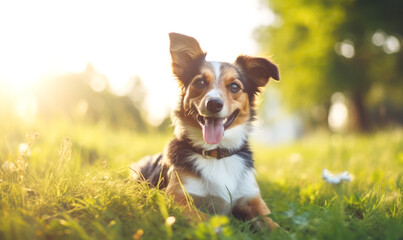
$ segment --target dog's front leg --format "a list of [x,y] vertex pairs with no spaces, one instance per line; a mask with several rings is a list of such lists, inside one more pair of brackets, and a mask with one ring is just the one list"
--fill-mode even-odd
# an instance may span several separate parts
[[260,196],[255,197],[246,199],[240,199],[235,206],[232,211],[233,215],[238,218],[244,220],[251,220],[257,217],[261,216],[261,218],[253,222],[255,226],[261,229],[266,225],[270,231],[274,229],[279,226],[279,225],[266,215],[270,214],[270,210]]
[[185,217],[192,221],[198,222],[205,221],[209,219],[208,215],[196,209],[192,198],[189,194],[185,193],[186,191],[184,188],[180,179],[181,179],[180,175],[176,172],[172,172],[169,177],[169,182],[166,191],[168,195],[173,196],[173,200],[179,205],[183,207],[185,213]]
[[185,217],[192,221],[198,222],[205,221],[209,219],[208,215],[196,209],[191,202],[192,202],[192,199],[188,199],[192,197],[190,196],[186,197],[185,194],[181,193],[174,193],[167,192],[168,194],[173,196],[174,202],[183,207]]

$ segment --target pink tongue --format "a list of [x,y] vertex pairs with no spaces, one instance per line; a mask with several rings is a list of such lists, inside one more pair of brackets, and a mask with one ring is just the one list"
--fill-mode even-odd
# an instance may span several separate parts
[[224,132],[224,130],[223,119],[217,118],[206,118],[205,121],[205,125],[203,125],[203,136],[205,141],[209,144],[216,144],[220,142],[223,136]]

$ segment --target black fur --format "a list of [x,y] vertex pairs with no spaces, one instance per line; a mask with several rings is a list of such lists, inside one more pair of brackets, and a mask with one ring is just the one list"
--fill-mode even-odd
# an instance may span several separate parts
[[138,177],[143,178],[153,186],[162,189],[167,186],[167,173],[168,169],[166,165],[162,153],[151,156],[147,156],[143,158],[132,167],[132,169]]
[[254,168],[254,163],[251,149],[250,148],[248,143],[246,142],[241,149],[237,154],[238,155],[242,158],[244,159],[244,163],[247,169],[252,168]]
[[194,153],[192,149],[192,145],[186,140],[179,140],[175,138],[169,142],[168,146],[165,152],[165,156],[166,156],[168,162],[177,168],[186,169],[191,171],[199,175],[199,172],[196,171],[195,166],[193,162],[190,158],[190,156]]

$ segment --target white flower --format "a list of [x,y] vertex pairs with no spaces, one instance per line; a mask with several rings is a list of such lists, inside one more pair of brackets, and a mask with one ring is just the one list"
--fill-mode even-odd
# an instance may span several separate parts
[[328,169],[324,169],[322,173],[322,176],[325,181],[332,184],[338,184],[342,182],[343,181],[347,181],[351,182],[352,180],[352,175],[348,172],[346,171],[342,173],[336,175],[331,173]]
[[169,216],[168,219],[167,217],[165,222],[167,226],[171,226],[172,225],[176,222],[176,218],[173,216]]

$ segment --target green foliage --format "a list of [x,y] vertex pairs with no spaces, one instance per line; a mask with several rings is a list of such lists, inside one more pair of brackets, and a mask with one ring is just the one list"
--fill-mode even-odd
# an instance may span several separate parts
[[345,18],[345,14],[342,9],[338,4],[329,2],[325,4],[321,1],[310,1],[296,0],[288,1],[268,1],[270,7],[275,13],[279,14],[281,25],[277,27],[270,26],[262,28],[258,30],[259,41],[264,51],[273,56],[273,60],[279,64],[281,73],[281,78],[285,83],[281,84],[283,94],[287,102],[295,108],[302,108],[306,110],[314,106],[319,102],[324,102],[329,101],[329,96],[333,91],[326,86],[326,69],[329,64],[329,55],[334,52],[334,46],[337,40],[334,38],[333,33]]
[[[403,93],[403,72],[402,67],[403,51],[393,52],[386,51],[385,42],[378,46],[374,45],[372,38],[376,32],[382,33],[385,40],[389,35],[397,38],[401,46],[403,31],[403,18],[400,10],[403,6],[403,1],[390,0],[381,2],[373,0],[313,1],[299,0],[284,1],[278,0],[266,0],[267,5],[277,14],[277,21],[274,25],[260,28],[257,32],[258,39],[263,50],[268,52],[280,66],[281,77],[284,82],[280,84],[285,103],[294,109],[300,110],[310,114],[311,109],[316,106],[329,107],[332,94],[336,92],[341,92],[348,96],[352,103],[352,109],[355,113],[358,127],[367,128],[370,115],[379,125],[391,119],[403,122],[403,117],[400,113]],[[342,54],[340,49],[344,41],[353,47],[352,55]]]
[[[22,126],[15,126],[2,135],[0,150],[0,239],[369,239],[401,239],[403,235],[402,225],[403,217],[401,196],[403,184],[403,130],[387,131],[371,135],[336,135],[318,134],[298,143],[270,148],[257,143],[253,144],[259,185],[264,199],[272,210],[272,218],[283,227],[273,232],[254,230],[250,221],[246,222],[223,216],[211,217],[209,221],[200,223],[188,222],[181,209],[163,192],[150,187],[146,184],[133,181],[129,175],[129,165],[143,156],[161,151],[170,137],[156,133],[147,135],[122,130],[116,131],[102,125],[71,125],[62,121],[46,124],[39,124],[34,127],[39,133],[33,132],[25,136],[26,128]],[[336,172],[347,170],[355,176],[354,182],[338,185],[327,184],[321,178],[321,172],[324,167]],[[18,150],[20,143],[26,143],[27,148]]]

